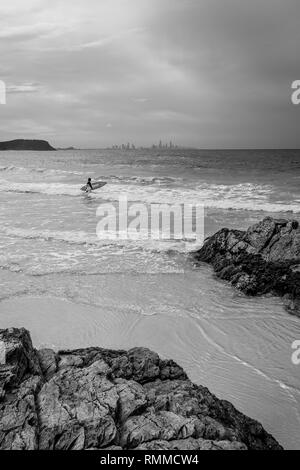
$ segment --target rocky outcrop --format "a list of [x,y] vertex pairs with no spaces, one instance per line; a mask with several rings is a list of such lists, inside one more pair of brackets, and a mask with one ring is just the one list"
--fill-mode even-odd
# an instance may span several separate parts
[[263,221],[251,227],[246,231],[223,229],[208,239],[202,248],[194,254],[194,258],[197,262],[201,261],[211,263],[218,277],[231,282],[231,284],[248,295],[259,295],[270,294],[283,297],[286,306],[290,313],[300,316],[300,229],[298,221],[281,219],[265,218]]
[[0,151],[3,150],[16,150],[37,151],[53,151],[55,150],[47,141],[43,140],[34,140],[22,139],[19,139],[15,140],[3,142],[0,142]]
[[0,390],[0,450],[30,450],[39,449],[62,450],[97,449],[159,449],[208,450],[282,449],[276,440],[263,429],[262,425],[239,412],[227,401],[219,400],[204,387],[191,383],[182,369],[171,360],[161,360],[157,354],[143,348],[135,348],[128,351],[116,351],[94,348],[55,352],[49,349],[37,351],[33,348],[28,330],[12,328],[0,331]]

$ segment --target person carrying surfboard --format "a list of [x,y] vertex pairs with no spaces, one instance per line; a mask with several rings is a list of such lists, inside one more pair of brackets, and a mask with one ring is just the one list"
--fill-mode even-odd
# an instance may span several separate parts
[[88,181],[86,187],[86,192],[89,192],[93,190],[92,181],[91,183],[91,178],[88,178]]
[[92,191],[94,191],[106,185],[107,183],[103,181],[94,181],[92,184],[92,179],[90,178],[88,178],[88,180],[86,184],[80,188],[82,192],[88,193]]

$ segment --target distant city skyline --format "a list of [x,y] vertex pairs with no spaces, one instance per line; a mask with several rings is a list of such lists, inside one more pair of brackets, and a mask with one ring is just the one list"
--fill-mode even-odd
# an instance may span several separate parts
[[7,88],[6,105],[0,105],[0,141],[19,138],[46,139],[55,147],[105,148],[117,143],[126,143],[129,136],[136,146],[150,146],[162,136],[168,142],[175,137],[179,145],[197,148],[300,148],[300,106],[294,106],[291,101],[291,84],[299,78],[300,0],[225,0],[88,0],[11,0],[0,4],[0,78]]
[[162,149],[175,149],[180,147],[172,142],[172,140],[169,141],[169,143],[164,143],[161,139],[158,144],[154,144],[154,143],[149,146],[141,145],[137,145],[131,142],[129,142],[126,144],[122,143],[121,145],[115,144],[110,147],[109,148],[117,150],[134,150],[143,148]]

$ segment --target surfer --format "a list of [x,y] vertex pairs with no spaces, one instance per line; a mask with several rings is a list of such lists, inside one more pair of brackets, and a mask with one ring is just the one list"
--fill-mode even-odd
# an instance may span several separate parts
[[86,187],[86,192],[89,192],[93,190],[93,187],[91,182],[91,178],[88,178],[88,181]]
[[88,178],[88,180],[86,184],[81,188],[80,187],[81,191],[82,191],[86,193],[91,193],[91,192],[103,187],[104,186],[108,183],[101,181],[94,181],[92,184],[92,179],[90,178]]

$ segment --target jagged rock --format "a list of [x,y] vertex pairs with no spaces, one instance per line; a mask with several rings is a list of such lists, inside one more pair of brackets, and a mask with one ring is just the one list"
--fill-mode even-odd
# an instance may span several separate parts
[[147,398],[146,393],[144,389],[141,385],[134,381],[130,381],[122,379],[115,379],[116,389],[119,397],[118,408],[118,422],[123,423],[132,415],[137,413],[145,409],[147,405]]
[[23,329],[0,330],[0,344],[4,353],[0,367],[2,394],[0,400],[0,449],[32,450],[36,449],[51,450],[85,450],[160,449],[205,450],[282,449],[275,439],[265,431],[260,424],[237,411],[230,403],[218,399],[204,387],[196,385],[189,381],[183,370],[172,361],[160,359],[158,355],[144,348],[134,348],[127,352],[92,348],[55,353],[49,349],[37,351],[33,348],[29,333]]
[[145,348],[134,348],[128,351],[121,350],[117,351],[107,350],[99,348],[89,348],[85,349],[80,349],[72,351],[63,350],[58,352],[59,362],[59,366],[67,364],[71,355],[71,363],[77,356],[82,367],[85,367],[98,360],[103,360],[111,367],[111,373],[113,378],[123,378],[129,380],[134,380],[140,383],[145,383],[150,380],[154,380],[157,378],[168,379],[166,378],[180,379],[185,380],[187,376],[181,367],[171,360],[161,360],[157,354]]
[[143,383],[156,378],[159,377],[160,371],[160,359],[158,355],[149,350],[145,348],[134,348],[127,353],[126,360],[124,356],[123,360],[116,360],[112,362],[112,372],[115,377],[124,377],[131,378],[139,383]]
[[137,447],[137,450],[176,450],[183,451],[187,450],[191,451],[198,450],[247,450],[246,445],[240,442],[220,441],[216,441],[206,440],[201,438],[197,439],[191,438],[186,439],[170,441],[155,440],[147,443],[144,443]]
[[61,370],[44,385],[38,395],[38,407],[40,427],[40,448],[60,450],[82,449],[86,447],[103,447],[109,445],[115,437],[117,432],[115,423],[117,406],[119,397],[115,386],[106,376],[109,370],[107,364],[102,361],[97,361],[87,368],[73,368]]
[[33,348],[29,332],[24,329],[19,329],[12,328],[4,330],[0,330],[0,342],[4,365],[3,363],[0,369],[0,394],[5,389],[11,388],[18,385],[27,374],[40,375],[41,371],[37,352]]
[[16,389],[12,390],[3,397],[0,402],[0,450],[34,450],[38,448],[38,419],[35,398],[41,382],[40,378],[36,376],[32,376],[22,382]]
[[212,264],[217,276],[224,280],[230,281],[232,285],[248,295],[261,295],[270,293],[284,298],[284,302],[290,312],[300,316],[300,272],[298,268],[300,263],[300,229],[298,221],[294,220],[274,219],[268,217],[261,222],[249,228],[246,232],[235,230],[222,229],[206,241],[202,248],[192,255],[197,262],[202,261]]
[[120,442],[121,446],[129,449],[137,447],[144,442],[149,442],[154,440],[171,440],[190,437],[199,437],[204,431],[204,426],[201,421],[194,417],[186,418],[178,414],[167,411],[161,411],[154,413],[151,410],[145,414],[129,418],[121,430],[121,438]]
[[[123,450],[122,447],[118,446],[116,446],[112,445],[114,446],[109,446],[102,450],[108,451],[109,450],[114,450],[112,451],[119,450]],[[90,450],[98,450],[96,449],[87,449]]]
[[238,440],[243,442],[250,448],[262,449],[263,448],[272,448],[272,437],[269,441],[269,436],[264,430],[260,424],[239,412],[228,402],[224,400],[220,400],[216,397],[205,387],[193,384],[188,380],[182,381],[178,380],[162,382],[158,380],[155,383],[147,384],[143,387],[147,390],[149,403],[156,411],[167,410],[185,417],[195,416],[201,420],[205,425],[204,433],[198,436],[208,439],[228,439],[232,441]]
[[79,357],[81,356],[75,355],[70,354],[65,356],[60,357],[58,364],[58,369],[60,370],[66,368],[75,367],[79,367],[83,365],[83,359]]
[[43,374],[47,380],[53,376],[56,373],[57,369],[57,357],[54,351],[50,349],[42,349],[38,351],[39,360],[41,369]]

